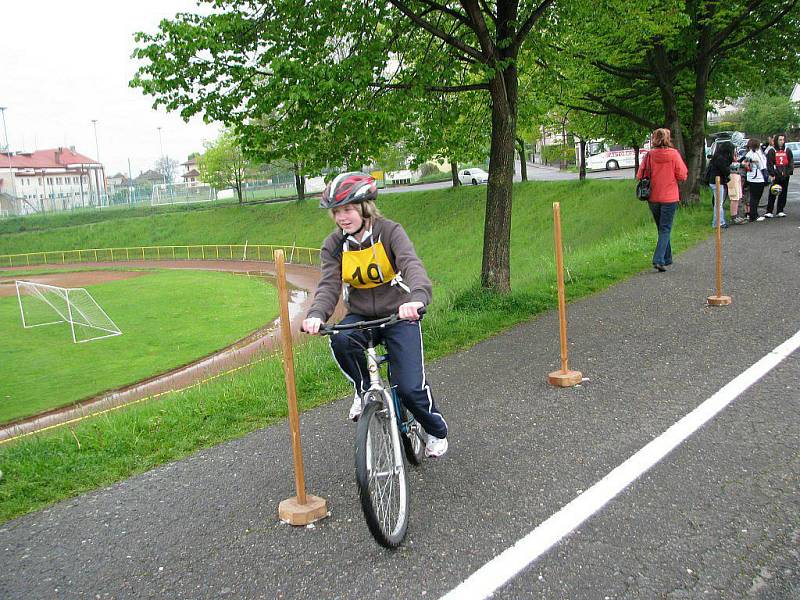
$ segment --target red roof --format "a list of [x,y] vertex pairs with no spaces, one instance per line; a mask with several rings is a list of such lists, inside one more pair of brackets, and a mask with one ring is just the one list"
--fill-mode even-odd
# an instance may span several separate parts
[[52,149],[40,150],[30,153],[11,155],[0,153],[0,167],[29,168],[62,168],[69,165],[90,164],[99,164],[98,162],[81,154],[75,152],[67,148],[54,148]]

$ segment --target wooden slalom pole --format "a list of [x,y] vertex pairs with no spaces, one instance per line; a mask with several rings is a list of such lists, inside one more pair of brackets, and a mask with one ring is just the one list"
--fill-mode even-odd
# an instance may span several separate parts
[[716,295],[708,296],[707,300],[708,306],[723,306],[730,305],[732,301],[731,297],[722,294],[722,267],[721,244],[721,220],[723,212],[721,193],[721,181],[719,175],[715,179],[715,187],[716,201],[715,205],[717,226],[716,227]]
[[578,371],[569,371],[568,366],[568,356],[566,328],[566,306],[563,267],[563,259],[560,214],[560,203],[553,202],[555,251],[558,288],[558,296],[560,331],[561,357],[561,370],[549,373],[548,382],[552,385],[562,387],[570,387],[582,382],[582,373]]
[[294,525],[303,526],[327,516],[327,505],[325,499],[315,496],[306,494],[304,476],[304,471],[299,426],[299,414],[297,405],[291,333],[288,308],[288,290],[285,272],[285,260],[283,250],[275,250],[275,261],[279,295],[282,353],[287,395],[295,477],[296,495],[279,503],[279,519]]

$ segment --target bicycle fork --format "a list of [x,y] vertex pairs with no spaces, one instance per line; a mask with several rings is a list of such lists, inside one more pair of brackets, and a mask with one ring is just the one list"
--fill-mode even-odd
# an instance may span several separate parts
[[390,389],[384,383],[380,375],[379,368],[380,360],[374,347],[370,346],[366,350],[368,368],[370,380],[370,386],[369,391],[380,393],[383,397],[385,406],[389,416],[389,421],[392,440],[394,463],[394,470],[395,474],[403,469],[403,462],[400,435],[400,431],[398,425],[398,417]]

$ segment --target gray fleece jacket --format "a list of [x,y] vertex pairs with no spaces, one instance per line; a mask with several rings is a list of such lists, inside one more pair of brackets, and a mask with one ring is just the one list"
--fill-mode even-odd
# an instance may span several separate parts
[[[400,224],[384,218],[373,219],[372,235],[361,244],[355,242],[350,237],[347,248],[354,251],[370,248],[373,243],[382,242],[393,268],[402,278],[402,284],[408,287],[409,291],[404,290],[402,286],[386,283],[370,289],[364,289],[348,286],[343,297],[348,313],[354,313],[370,318],[382,318],[396,312],[401,304],[414,301],[428,305],[432,298],[432,284],[408,236]],[[321,249],[321,278],[317,287],[312,305],[307,314],[308,318],[317,317],[326,322],[333,313],[343,288],[342,273],[342,257],[344,242],[347,237],[342,230],[338,229],[326,238]]]

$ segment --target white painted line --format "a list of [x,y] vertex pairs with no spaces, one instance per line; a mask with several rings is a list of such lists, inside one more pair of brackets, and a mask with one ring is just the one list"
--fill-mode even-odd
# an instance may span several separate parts
[[455,588],[443,596],[440,600],[482,600],[489,597],[500,587],[509,581],[564,537],[575,529],[723,409],[793,352],[800,347],[800,330],[794,335],[777,347],[620,465],[598,482],[545,521],[511,547],[487,563]]

